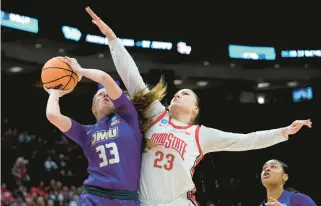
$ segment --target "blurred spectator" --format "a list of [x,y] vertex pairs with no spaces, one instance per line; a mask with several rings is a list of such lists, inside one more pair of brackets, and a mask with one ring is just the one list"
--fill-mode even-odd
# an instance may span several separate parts
[[215,204],[210,200],[206,202],[205,205],[206,206],[215,206]]
[[32,140],[32,136],[29,135],[27,131],[24,131],[24,132],[20,134],[18,138],[19,138],[19,142],[22,143],[28,143]]
[[72,199],[69,204],[69,206],[77,206],[78,195],[74,195],[73,194]]
[[42,198],[41,196],[37,198],[36,206],[45,206],[45,202],[43,196]]
[[45,186],[45,191],[50,193],[54,191],[55,191],[55,190],[57,186],[56,187],[56,182],[53,178],[50,182],[50,186],[49,184],[46,188]]
[[33,193],[38,194],[36,195],[44,197],[48,198],[48,192],[45,191],[45,188],[44,183],[45,182],[41,181],[38,187],[34,187],[36,186],[31,187],[30,192]]
[[45,162],[44,165],[47,172],[52,172],[50,171],[54,170],[58,168],[57,164],[52,160],[50,156],[49,156]]
[[25,199],[22,193],[21,192],[17,192],[15,195],[15,201],[10,205],[13,206],[27,206],[26,202],[25,204]]
[[51,200],[48,200],[47,206],[54,206],[55,205],[53,200],[49,199]]
[[11,192],[8,190],[7,189],[6,184],[2,183],[1,186],[1,205],[5,206],[10,204],[10,203],[14,202],[14,200],[12,192]]
[[26,182],[30,180],[30,178],[27,173],[27,169],[26,165],[28,164],[28,160],[27,160],[22,157],[18,157],[12,169],[12,174],[14,175],[16,182],[17,185],[21,185],[25,180]]

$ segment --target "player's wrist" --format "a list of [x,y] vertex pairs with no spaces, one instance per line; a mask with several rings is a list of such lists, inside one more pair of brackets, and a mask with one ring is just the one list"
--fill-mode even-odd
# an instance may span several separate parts
[[84,75],[84,71],[87,70],[81,67],[80,67],[78,68],[77,68],[74,70],[77,74],[85,76]]
[[116,39],[117,39],[117,37],[115,33],[109,28],[109,30],[108,28],[106,32],[105,33],[106,39],[107,37],[108,42],[110,42]]
[[50,92],[50,97],[54,99],[58,100],[61,96],[62,91],[57,89],[51,89]]
[[285,127],[281,129],[281,132],[284,137],[288,137],[289,136],[289,132],[287,131],[289,131],[289,127]]

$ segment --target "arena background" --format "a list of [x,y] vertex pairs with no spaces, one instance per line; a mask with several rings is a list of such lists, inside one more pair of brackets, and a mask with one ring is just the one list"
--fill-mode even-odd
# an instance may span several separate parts
[[[302,6],[298,9],[277,9],[280,5],[269,8],[269,5],[260,6],[220,5],[216,3],[201,4],[147,3],[104,1],[96,2],[38,1],[2,1],[1,16],[1,157],[2,205],[15,201],[34,201],[41,205],[74,205],[81,188],[82,183],[87,176],[86,169],[87,163],[80,148],[49,124],[45,116],[45,108],[48,95],[41,87],[40,74],[43,63],[52,57],[65,55],[77,58],[83,67],[101,69],[111,74],[114,78],[119,79],[111,59],[108,46],[96,42],[103,42],[100,32],[91,22],[84,9],[88,4],[108,24],[123,41],[139,67],[145,81],[155,85],[161,74],[165,75],[170,88],[167,103],[178,88],[193,88],[201,99],[201,111],[199,123],[225,131],[243,133],[286,126],[296,119],[313,119],[313,129],[305,128],[288,141],[266,149],[244,152],[222,152],[207,154],[196,170],[194,178],[197,189],[197,200],[203,205],[257,205],[266,196],[260,182],[260,174],[263,163],[272,158],[279,159],[287,163],[290,169],[290,180],[287,185],[307,194],[314,199],[317,204],[321,204],[320,194],[321,130],[321,41],[317,21],[317,13],[312,12],[312,5],[308,9]],[[89,80],[83,79],[72,93],[60,99],[62,112],[82,123],[91,123],[95,121],[91,111],[92,98],[98,86]],[[18,186],[12,172],[20,156],[28,161],[22,186]],[[293,95],[294,89],[299,101],[294,103]],[[241,58],[230,58],[233,52]],[[237,47],[237,45],[251,46],[252,48]],[[42,180],[45,187],[39,186]]]

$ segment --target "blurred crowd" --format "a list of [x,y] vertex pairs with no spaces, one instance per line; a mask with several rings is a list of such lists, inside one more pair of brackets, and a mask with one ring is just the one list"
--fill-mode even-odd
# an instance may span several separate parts
[[[46,206],[44,205],[71,206],[76,205],[79,196],[82,191],[82,184],[87,176],[87,162],[80,147],[53,127],[38,129],[47,131],[49,132],[35,132],[31,133],[26,129],[17,129],[11,125],[7,119],[3,119],[1,140],[2,144],[1,197],[1,206]],[[245,206],[260,202],[265,197],[264,189],[260,184],[260,166],[254,164],[254,162],[245,163],[244,160],[254,156],[259,153],[243,152],[236,155],[232,153],[223,153],[207,154],[198,166],[193,178],[197,189],[196,198],[202,206]]]
[[37,135],[28,133],[28,131],[19,131],[15,128],[10,127],[8,122],[5,118],[4,122],[5,128],[2,129],[2,167],[1,190],[1,205],[25,206],[26,205],[34,206],[57,205],[71,206],[76,204],[78,197],[82,190],[81,186],[83,181],[86,176],[86,163],[81,150],[76,144],[69,140],[59,132],[54,130],[50,133],[54,134],[55,138],[43,138]]
[[[87,175],[86,167],[87,163],[80,147],[61,133],[52,127],[52,131],[48,132],[47,137],[43,137],[37,134],[31,134],[26,130],[19,131],[15,128],[11,127],[7,119],[4,119],[4,127],[2,131],[2,153],[7,155],[3,157],[2,166],[1,205],[20,206],[43,206],[47,205],[70,206],[76,205],[77,199],[82,190],[82,184]],[[220,200],[212,200],[213,195],[204,198],[206,190],[202,176],[200,182],[198,177],[195,181],[200,189],[199,194],[203,193],[198,199],[202,199],[203,205],[211,206],[215,205],[213,202],[217,201],[216,205],[224,205],[226,204],[218,204]],[[240,201],[236,201],[235,204],[229,204],[227,205],[242,206]],[[214,186],[215,189],[220,188],[219,182],[215,181]],[[235,180],[231,178],[230,183],[232,188]]]
[[44,182],[42,180],[38,186],[30,186],[29,190],[28,187],[22,184],[12,191],[8,190],[5,183],[2,183],[1,188],[1,205],[23,206],[29,205],[32,206],[44,206],[49,205],[47,206],[61,205],[76,206],[78,197],[81,192],[82,188],[80,187],[77,188],[73,185],[69,187],[67,186],[63,186],[61,182],[52,180],[49,185],[45,186]]

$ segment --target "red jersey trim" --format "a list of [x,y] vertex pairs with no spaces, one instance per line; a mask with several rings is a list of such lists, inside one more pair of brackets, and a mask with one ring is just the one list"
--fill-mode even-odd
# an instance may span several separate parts
[[[195,131],[195,140],[200,154],[199,155],[196,159],[192,168],[191,169],[191,177],[193,177],[195,170],[196,167],[203,158],[204,157],[199,141],[199,133],[201,126],[197,126],[197,127]],[[192,189],[194,190],[188,192],[187,194],[187,198],[191,201],[192,201],[194,205],[199,206],[199,204],[196,200],[195,196],[194,195],[196,191],[196,188]]]
[[196,130],[195,131],[195,139],[199,152],[202,157],[204,156],[204,155],[201,148],[199,138],[199,134],[201,126],[197,126]]
[[187,129],[193,126],[194,125],[190,124],[185,126],[178,126],[174,124],[171,120],[171,117],[169,117],[169,125],[170,125],[176,129]]

